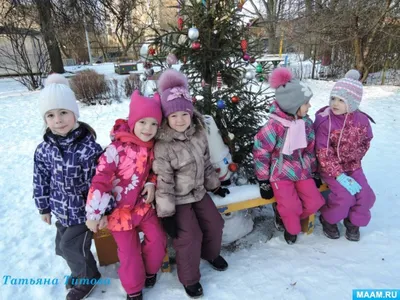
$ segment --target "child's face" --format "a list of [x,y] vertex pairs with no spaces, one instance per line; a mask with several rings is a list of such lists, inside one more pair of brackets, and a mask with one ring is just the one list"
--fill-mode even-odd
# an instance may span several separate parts
[[52,109],[54,110],[47,111],[45,115],[45,120],[46,124],[51,131],[55,134],[63,136],[66,136],[73,128],[76,122],[76,119],[74,114],[72,111],[64,109]]
[[305,117],[307,115],[308,111],[311,106],[309,102],[306,103],[301,106],[300,107],[297,112],[297,116],[303,118],[301,117]]
[[138,138],[144,142],[147,142],[151,140],[156,135],[158,127],[158,123],[156,119],[155,118],[147,117],[149,118],[144,118],[139,120],[135,123],[134,132],[134,133]]
[[191,122],[191,118],[190,114],[184,111],[180,111],[173,113],[168,116],[168,123],[171,128],[179,132],[183,132],[190,126]]
[[337,97],[331,97],[330,102],[330,107],[334,115],[341,115],[347,113],[348,111],[347,105],[345,101]]

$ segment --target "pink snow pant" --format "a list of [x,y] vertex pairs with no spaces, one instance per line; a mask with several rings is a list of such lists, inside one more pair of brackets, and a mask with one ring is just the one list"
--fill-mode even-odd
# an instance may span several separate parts
[[323,181],[327,183],[331,192],[329,194],[327,203],[321,209],[322,216],[329,224],[335,224],[347,217],[353,225],[361,227],[362,226],[367,226],[371,218],[370,210],[374,203],[376,198],[373,191],[369,185],[361,167],[353,172],[346,172],[347,175],[350,176],[360,184],[362,188],[360,192],[353,196],[333,177],[326,176],[325,174],[320,174]]
[[207,193],[206,193],[202,200],[197,202],[187,204],[177,205],[175,217],[177,228],[177,233],[178,237],[173,240],[173,246],[176,252],[177,271],[179,280],[185,286],[194,284],[200,281],[200,259],[211,260],[217,258],[220,253],[224,222],[213,201]]
[[286,229],[290,234],[296,235],[301,232],[301,227],[300,220],[304,219],[318,211],[321,206],[325,204],[325,200],[317,188],[313,179],[305,179],[307,180],[293,181],[287,181],[289,180],[273,182],[272,186],[277,204],[277,208]]
[[[135,229],[128,231],[111,231],[118,247],[118,256],[120,261],[119,276],[123,287],[128,294],[137,293],[143,289],[146,277],[146,274],[156,274],[161,267],[166,251],[166,235],[159,221],[154,209],[150,209],[144,217],[140,220],[139,224],[133,224]],[[144,239],[141,244],[138,232],[144,232]]]

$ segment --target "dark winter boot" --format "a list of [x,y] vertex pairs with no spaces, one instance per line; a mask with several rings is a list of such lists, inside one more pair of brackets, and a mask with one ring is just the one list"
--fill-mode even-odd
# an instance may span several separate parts
[[297,235],[293,235],[289,233],[289,232],[285,230],[284,233],[284,238],[286,242],[290,245],[291,245],[295,243],[297,239]]
[[231,179],[226,179],[228,180],[225,180],[221,182],[221,186],[227,186],[231,185]]
[[360,239],[360,234],[359,227],[352,224],[348,218],[344,219],[344,225],[346,228],[345,237],[350,241],[359,241]]
[[215,259],[213,260],[208,260],[208,261],[214,269],[220,271],[224,271],[228,268],[228,264],[224,258],[220,255]]
[[80,278],[76,279],[75,283],[76,283],[69,291],[66,297],[66,300],[79,300],[87,298],[96,286],[95,282],[96,282],[101,278],[101,274],[100,273],[95,277],[88,280],[90,282],[86,282],[82,284],[80,281],[84,279]]
[[324,220],[321,214],[319,217],[319,219],[321,224],[323,228],[323,232],[325,235],[327,237],[331,239],[337,239],[340,237],[340,233],[337,224],[331,224]]
[[189,297],[194,298],[198,298],[203,296],[203,290],[201,285],[198,281],[198,283],[192,285],[186,286],[184,286],[186,292]]
[[274,213],[274,222],[275,226],[278,231],[284,231],[285,229],[283,222],[277,209],[277,204],[276,202],[272,204],[273,209]]
[[129,294],[128,294],[126,299],[129,300],[141,300],[143,299],[141,290],[139,293]]
[[157,275],[158,274],[146,274],[145,286],[146,288],[150,288],[154,287],[155,283],[156,283]]
[[74,285],[73,281],[76,281],[77,279],[77,278],[72,276],[72,273],[68,278],[67,283],[66,281],[65,286],[66,290],[70,290]]

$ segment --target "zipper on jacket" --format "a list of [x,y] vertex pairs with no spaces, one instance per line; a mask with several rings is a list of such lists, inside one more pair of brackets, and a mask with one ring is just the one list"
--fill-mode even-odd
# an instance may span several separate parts
[[278,160],[277,159],[270,173],[270,179],[272,177],[274,169],[275,169],[277,164],[279,160],[279,157]]

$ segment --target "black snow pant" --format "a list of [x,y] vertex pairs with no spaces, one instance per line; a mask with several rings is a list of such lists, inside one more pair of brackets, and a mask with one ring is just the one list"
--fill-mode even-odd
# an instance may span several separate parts
[[71,276],[78,278],[88,278],[86,279],[98,278],[99,274],[96,262],[90,249],[92,241],[93,233],[89,230],[85,224],[81,224],[68,227],[62,226],[60,222],[56,221],[57,233],[55,241],[56,249],[55,247],[56,254],[65,259],[71,270]]

